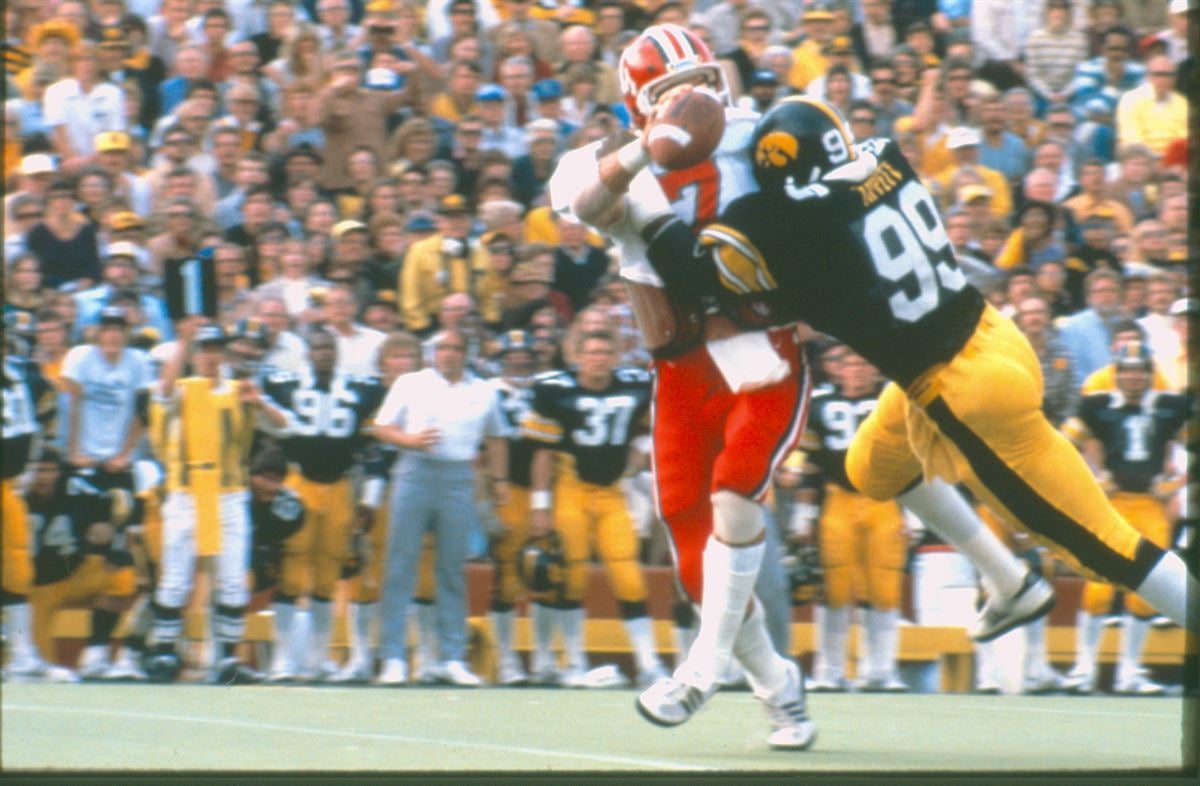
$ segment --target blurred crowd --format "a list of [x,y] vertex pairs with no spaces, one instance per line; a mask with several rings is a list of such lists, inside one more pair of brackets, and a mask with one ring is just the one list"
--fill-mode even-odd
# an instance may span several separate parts
[[[577,338],[603,331],[616,337],[616,364],[643,368],[647,360],[613,256],[599,235],[549,209],[545,186],[562,152],[629,130],[617,60],[625,44],[651,23],[682,24],[707,43],[723,66],[732,102],[759,113],[789,95],[817,95],[838,108],[856,138],[887,137],[901,147],[937,199],[951,244],[971,283],[1018,323],[1044,362],[1047,412],[1057,426],[1076,416],[1084,386],[1130,339],[1145,345],[1162,390],[1185,390],[1189,320],[1198,308],[1189,289],[1188,108],[1198,75],[1187,41],[1190,0],[434,0],[11,0],[5,4],[4,307],[7,328],[27,336],[29,357],[64,396],[71,392],[66,357],[120,322],[124,346],[144,352],[146,387],[164,372],[182,327],[167,281],[192,259],[214,270],[212,322],[225,330],[226,363],[246,377],[305,370],[316,332],[336,336],[337,368],[351,375],[395,378],[380,364],[391,348],[419,347],[414,367],[436,363],[433,336],[462,335],[467,375],[502,377],[503,335],[524,330],[539,372],[576,367]],[[630,484],[645,563],[669,564],[668,550],[653,524],[652,504]],[[88,460],[71,452],[65,406],[47,430],[68,464]],[[125,460],[152,457],[146,448],[130,443]]]

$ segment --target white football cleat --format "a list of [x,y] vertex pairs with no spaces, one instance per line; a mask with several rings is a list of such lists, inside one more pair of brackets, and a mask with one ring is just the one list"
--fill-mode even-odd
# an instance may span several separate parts
[[10,663],[3,671],[3,676],[6,681],[21,682],[77,683],[81,680],[74,671],[68,668],[46,662],[34,656],[27,659]]
[[104,674],[101,678],[108,681],[147,681],[147,676],[140,664],[137,657],[133,651],[127,649],[123,649],[116,660]]
[[1002,598],[998,597],[989,598],[969,631],[971,638],[980,643],[988,642],[1019,626],[1043,617],[1053,609],[1056,600],[1054,590],[1048,581],[1037,572],[1030,570],[1026,574],[1021,585],[1014,595]]
[[108,644],[87,646],[83,651],[78,668],[78,676],[84,680],[100,680],[112,665],[109,656]]
[[1027,676],[1023,682],[1021,693],[1033,695],[1039,695],[1057,692],[1063,689],[1066,681],[1064,676],[1053,670],[1049,669],[1041,673]]
[[1093,671],[1085,671],[1074,667],[1066,676],[1062,684],[1062,689],[1068,693],[1078,695],[1090,695],[1095,691],[1096,685],[1096,673]]
[[521,663],[519,656],[510,652],[500,658],[497,683],[502,686],[510,686],[523,685],[529,683],[529,677]]
[[332,684],[364,684],[370,681],[372,674],[371,662],[367,659],[352,659],[347,662],[333,674],[329,676],[327,681]]
[[810,678],[806,683],[806,688],[808,692],[821,693],[844,693],[849,691],[851,686],[847,678],[843,677],[833,679],[828,679]]
[[454,660],[444,662],[441,666],[441,679],[455,686],[471,688],[480,687],[486,684],[480,677],[472,672],[463,661]]
[[1131,675],[1118,681],[1114,687],[1114,693],[1122,695],[1137,696],[1160,696],[1165,695],[1167,691],[1166,687],[1148,678],[1143,670],[1139,670]]
[[810,748],[816,737],[816,729],[807,713],[803,682],[798,665],[794,661],[787,659],[788,682],[784,691],[774,699],[762,699],[772,725],[772,730],[767,739],[768,745],[774,749],[800,751]]
[[408,666],[403,660],[396,658],[387,658],[384,662],[379,675],[376,680],[376,684],[387,686],[400,686],[408,683]]
[[705,688],[694,686],[680,680],[673,676],[668,676],[661,679],[639,694],[636,704],[639,713],[649,721],[661,726],[677,726],[683,724],[702,708],[716,691],[718,686],[715,681]]

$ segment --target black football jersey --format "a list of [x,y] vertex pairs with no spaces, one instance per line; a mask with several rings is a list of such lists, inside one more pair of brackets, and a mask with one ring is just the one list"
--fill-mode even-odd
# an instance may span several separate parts
[[128,512],[131,499],[127,493],[119,489],[102,492],[80,477],[62,478],[54,494],[49,498],[27,497],[34,568],[34,583],[40,586],[65,580],[74,572],[89,553],[107,553],[120,546],[121,542],[115,542],[108,547],[98,548],[91,546],[86,539],[87,530],[94,523],[107,522],[116,527],[122,524]]
[[1086,396],[1082,401],[1078,416],[1093,436],[1103,444],[1106,469],[1119,489],[1142,494],[1151,488],[1153,478],[1163,472],[1168,442],[1177,437],[1188,419],[1189,399],[1182,395],[1150,391],[1137,404],[1125,404],[1122,394],[1109,392]]
[[252,526],[252,539],[255,546],[281,543],[299,530],[303,524],[305,513],[305,507],[299,496],[292,490],[285,487],[280,489],[275,498],[269,502],[260,502],[251,496],[249,504],[250,519]]
[[813,395],[810,405],[810,412],[802,445],[808,454],[809,460],[821,470],[828,480],[850,491],[857,491],[846,476],[845,459],[851,440],[861,424],[874,410],[877,404],[878,390],[863,396],[850,397],[835,387]]
[[620,368],[615,371],[610,385],[602,392],[583,389],[572,372],[550,372],[537,378],[534,385],[531,412],[522,425],[527,437],[537,442],[550,444],[573,459],[575,475],[584,482],[604,486],[611,485],[623,475],[628,462],[630,445],[641,429],[649,409],[651,391],[649,374],[638,369]]
[[35,437],[54,416],[56,408],[56,396],[53,388],[41,374],[36,364],[15,356],[7,356],[3,362],[3,466],[0,470],[4,479],[13,479],[23,472],[30,459]]
[[523,425],[531,409],[534,394],[532,387],[519,387],[501,379],[497,381],[497,390],[501,400],[501,410],[509,428],[510,435],[508,445],[508,481],[514,485],[524,488],[530,488],[532,458],[539,444],[524,435]]
[[735,200],[716,223],[701,231],[699,253],[706,254],[716,270],[711,286],[731,295],[723,301],[733,317],[759,326],[804,321],[820,331],[844,341],[888,377],[906,386],[929,367],[952,358],[973,333],[984,307],[983,297],[968,282],[958,266],[933,199],[896,145],[883,140],[870,140],[858,146],[861,161],[877,160],[873,173],[855,182],[828,179],[803,187],[789,186],[784,193],[755,192]]
[[299,465],[302,475],[309,480],[330,484],[344,477],[355,464],[357,454],[368,437],[363,431],[382,402],[385,392],[377,378],[352,376],[336,373],[322,384],[310,370],[299,373],[277,372],[269,377],[264,386],[264,395],[286,412],[288,424],[281,441],[282,447],[289,460]]

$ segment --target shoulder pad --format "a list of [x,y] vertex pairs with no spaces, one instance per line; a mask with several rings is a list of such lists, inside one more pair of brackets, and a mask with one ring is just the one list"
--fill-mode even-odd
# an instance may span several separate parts
[[267,380],[268,383],[278,385],[296,381],[300,378],[293,372],[285,370],[272,370]]
[[641,369],[630,367],[622,367],[615,369],[614,375],[616,379],[623,382],[640,383],[647,383],[651,380],[649,373]]

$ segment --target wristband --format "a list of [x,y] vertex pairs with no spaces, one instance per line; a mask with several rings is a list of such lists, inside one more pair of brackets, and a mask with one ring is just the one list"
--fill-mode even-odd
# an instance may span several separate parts
[[630,175],[634,175],[646,166],[649,162],[649,156],[640,139],[636,139],[621,147],[616,153],[616,159],[621,168]]
[[550,510],[552,506],[552,496],[550,491],[535,491],[531,493],[531,510]]
[[369,477],[363,481],[360,496],[360,504],[377,510],[382,501],[385,487],[385,480],[381,477]]

